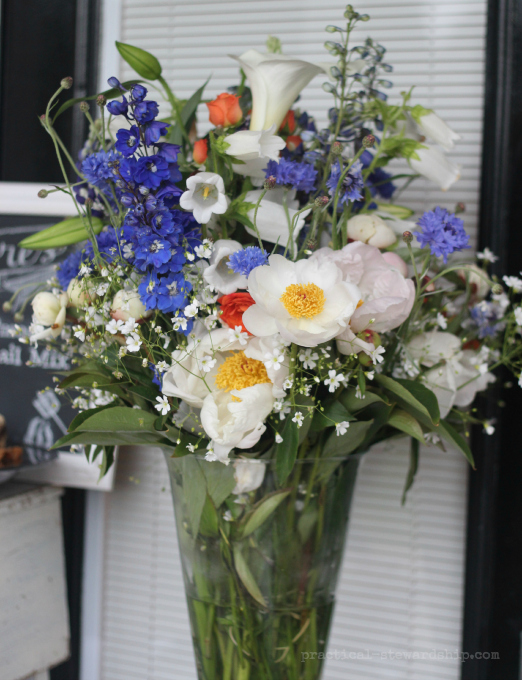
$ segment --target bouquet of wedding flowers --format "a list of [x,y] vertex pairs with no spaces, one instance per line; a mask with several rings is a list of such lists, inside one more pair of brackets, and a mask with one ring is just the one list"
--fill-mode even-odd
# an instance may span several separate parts
[[[347,7],[345,27],[327,26],[330,67],[282,55],[279,41],[270,37],[266,55],[251,49],[239,57],[240,84],[205,103],[203,86],[186,102],[175,97],[155,56],[130,45],[116,46],[141,79],[123,83],[111,77],[110,90],[96,97],[99,115],[94,121],[85,100],[78,104],[90,122],[90,134],[77,163],[53,128],[57,116],[78,101],[69,99],[56,109],[59,95],[72,84],[66,78],[51,100],[41,124],[53,141],[64,172],[64,188],[79,215],[27,238],[21,246],[33,249],[71,246],[48,289],[33,298],[33,325],[23,342],[57,343],[74,366],[59,382],[56,392],[71,392],[78,414],[57,446],[81,445],[108,470],[116,444],[149,444],[165,450],[170,469],[200,678],[318,678],[326,642],[355,471],[361,454],[383,439],[411,437],[411,459],[405,492],[413,483],[421,444],[458,449],[474,464],[466,439],[470,424],[481,423],[490,434],[494,428],[471,408],[476,394],[494,380],[493,370],[501,365],[521,374],[522,279],[489,277],[488,266],[496,257],[488,250],[473,257],[459,212],[436,207],[413,220],[413,211],[394,202],[403,187],[422,175],[446,190],[459,177],[459,169],[443,154],[460,138],[432,111],[412,102],[411,90],[392,105],[383,91],[390,86],[384,48],[369,38],[360,46],[348,42],[354,25],[369,18]],[[301,90],[320,74],[332,99],[327,128],[318,129],[312,117],[295,105]],[[204,101],[212,129],[203,137],[197,137],[196,114]],[[162,90],[169,112],[147,96],[151,87]]]

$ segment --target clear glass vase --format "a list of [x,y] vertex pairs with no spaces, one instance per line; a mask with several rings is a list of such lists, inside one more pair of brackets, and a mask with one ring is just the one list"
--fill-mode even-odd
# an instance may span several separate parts
[[227,466],[198,457],[171,458],[167,456],[198,674],[199,680],[316,680],[320,679],[333,610],[336,586],[343,552],[350,506],[360,457],[307,459],[298,461],[283,485],[278,484],[274,461],[258,462]]

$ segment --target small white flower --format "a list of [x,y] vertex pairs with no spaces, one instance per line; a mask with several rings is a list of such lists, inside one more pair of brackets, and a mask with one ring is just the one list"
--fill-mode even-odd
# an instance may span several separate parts
[[310,384],[306,385],[299,391],[306,396],[309,396],[311,391],[311,387],[313,387]]
[[132,333],[138,329],[139,325],[132,316],[125,322],[124,322],[120,328],[120,332],[124,335],[128,335],[128,334]]
[[276,433],[275,437],[275,441],[278,445],[279,444],[283,442],[283,437],[278,433]]
[[205,455],[205,459],[210,462],[214,462],[214,461],[218,460],[217,456],[214,451],[213,446],[211,441],[207,446],[207,450]]
[[347,431],[350,425],[351,424],[347,421],[343,421],[335,424],[336,430],[336,436],[340,436],[344,435]]
[[340,373],[338,374],[335,369],[331,369],[333,370],[329,370],[328,374],[329,378],[325,379],[324,384],[329,387],[329,392],[333,393],[338,388],[340,384],[344,379],[344,375]]
[[488,372],[488,364],[485,362],[476,366],[477,370],[478,370],[480,375],[486,375]]
[[113,319],[108,323],[106,325],[106,330],[113,335],[119,333],[124,323],[120,320]]
[[373,364],[377,366],[377,363],[382,363],[384,360],[383,356],[382,356],[385,352],[385,348],[382,346],[377,347],[377,348],[370,352],[370,355],[372,359]]
[[359,385],[357,385],[355,392],[355,397],[362,400],[366,398],[366,395],[363,395],[362,393]]
[[215,365],[217,360],[212,357],[208,355],[205,355],[199,362],[200,367],[202,371],[209,373]]
[[312,369],[317,366],[317,362],[319,355],[310,348],[308,348],[301,352],[298,356],[299,360],[303,363],[303,369]]
[[232,514],[230,510],[226,510],[223,514],[223,519],[228,522],[230,522],[234,521],[233,515]]
[[155,409],[160,412],[161,412],[161,415],[166,415],[171,409],[171,407],[166,396],[161,396],[163,397],[156,397],[156,401],[159,403],[155,405]]
[[284,420],[284,419],[291,409],[290,406],[290,402],[281,400],[276,400],[273,407],[274,411],[279,412],[280,420]]
[[367,379],[371,381],[374,380],[375,375],[375,371],[367,371],[369,372],[365,372],[365,377],[366,375]]
[[284,360],[284,354],[279,350],[281,349],[276,348],[271,352],[265,353],[265,359],[264,363],[267,369],[272,368],[277,372],[281,367],[281,365]]
[[515,320],[517,324],[517,325],[522,326],[522,307],[519,307],[514,310],[514,312]]
[[508,287],[513,289],[516,293],[522,292],[522,279],[512,276],[503,276],[503,280]]
[[108,277],[109,275],[109,270],[106,268],[102,268],[101,272],[100,273],[102,277]]
[[85,264],[83,264],[80,268],[79,272],[79,276],[87,276],[92,272],[92,268]]
[[201,245],[195,247],[194,250],[197,256],[203,259],[207,259],[211,256],[213,247],[211,242],[206,238]]
[[198,448],[197,445],[195,445],[191,443],[188,443],[186,447],[189,452],[194,453],[197,448]]
[[118,352],[118,357],[121,358],[125,357],[127,353],[125,347],[120,347],[119,351]]
[[441,329],[445,330],[447,327],[447,320],[445,316],[440,312],[438,312],[436,322],[437,320],[437,324]]
[[194,317],[198,313],[198,309],[200,305],[199,301],[196,298],[192,303],[185,307],[184,311],[185,317],[190,318]]
[[222,214],[226,212],[227,208],[227,201],[224,184],[222,177],[216,173],[206,172],[200,172],[186,179],[187,192],[186,190],[180,198],[179,205],[186,210],[192,211],[195,219],[201,224],[206,224],[210,219],[213,214]]
[[288,390],[292,388],[293,384],[293,379],[289,378],[287,378],[283,383],[283,388],[284,390]]
[[484,432],[489,435],[493,435],[495,431],[495,428],[493,424],[495,422],[492,420],[485,420],[483,424],[484,428]]
[[97,295],[101,296],[102,297],[104,296],[108,289],[110,284],[106,282],[103,283],[97,286],[96,291]]
[[139,333],[132,332],[126,337],[127,350],[131,352],[139,352],[142,342],[138,334]]
[[476,256],[477,256],[477,259],[487,262],[493,263],[498,260],[498,256],[496,256],[487,246],[482,252],[478,252]]
[[187,319],[183,317],[172,317],[173,329],[174,331],[178,331],[180,330],[185,331],[187,328]]
[[171,367],[164,361],[160,361],[156,366],[156,370],[161,373],[162,373],[168,370]]
[[436,444],[440,441],[440,437],[436,434],[432,432],[429,432],[424,434],[424,438],[427,443]]
[[73,327],[74,335],[74,336],[80,340],[80,342],[85,342],[85,330],[82,326],[78,325]]
[[243,347],[247,344],[249,336],[247,332],[244,332],[241,326],[236,326],[234,330],[230,328],[228,332],[230,342],[238,341]]
[[125,244],[123,248],[123,256],[125,259],[129,259],[134,256],[134,252],[132,248],[132,245],[128,244]]
[[296,423],[298,428],[300,428],[303,424],[304,418],[303,414],[299,411],[297,411],[291,421]]

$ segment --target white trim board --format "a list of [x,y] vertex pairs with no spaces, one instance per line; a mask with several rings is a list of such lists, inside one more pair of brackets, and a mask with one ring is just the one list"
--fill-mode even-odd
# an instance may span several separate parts
[[17,182],[0,182],[0,214],[7,215],[26,215],[73,216],[76,212],[74,204],[69,196],[59,191],[50,194],[44,199],[38,197],[38,192],[42,189],[51,187],[43,183]]

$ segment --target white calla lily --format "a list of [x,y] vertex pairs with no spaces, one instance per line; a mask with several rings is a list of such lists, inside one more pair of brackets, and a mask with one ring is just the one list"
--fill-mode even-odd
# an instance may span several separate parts
[[279,54],[263,54],[254,49],[250,49],[239,57],[230,55],[239,62],[247,78],[252,94],[253,103],[250,130],[265,130],[274,125],[278,129],[286,114],[303,88],[317,75],[325,72],[325,67],[302,60]]
[[[276,187],[266,193],[259,206],[256,219],[256,225],[262,239],[271,243],[277,243],[284,248],[288,245],[290,233],[288,220],[292,221],[298,210],[299,203],[295,198],[296,190],[287,190],[281,187]],[[311,211],[307,210],[300,214],[296,222],[293,235],[296,242],[299,233],[305,223],[305,219]],[[257,204],[263,190],[253,190],[246,194],[244,201]],[[283,198],[286,190],[288,218],[283,204]],[[255,208],[248,212],[249,219],[254,222]],[[254,230],[246,226],[247,232],[253,236],[257,235]]]

